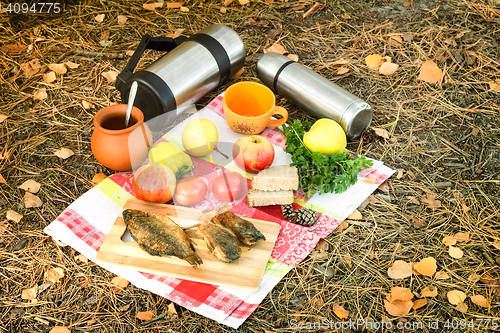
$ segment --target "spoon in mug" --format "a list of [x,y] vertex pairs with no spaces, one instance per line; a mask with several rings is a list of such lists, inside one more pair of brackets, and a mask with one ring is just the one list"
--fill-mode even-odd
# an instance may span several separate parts
[[125,120],[125,128],[127,128],[131,114],[132,109],[134,101],[136,96],[138,85],[137,81],[134,81],[131,86],[130,92],[129,93],[128,102]]

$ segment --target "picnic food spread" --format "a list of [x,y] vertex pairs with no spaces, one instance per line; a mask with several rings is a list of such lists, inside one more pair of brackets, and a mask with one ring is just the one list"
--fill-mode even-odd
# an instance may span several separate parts
[[[269,226],[267,221],[242,217],[229,210],[209,218],[197,220],[198,224],[191,227],[181,227],[182,218],[164,204],[172,201],[178,207],[202,207],[205,201],[231,202],[233,209],[239,201],[247,208],[267,209],[275,205],[283,214],[283,219],[301,226],[311,226],[318,221],[319,211],[304,207],[296,209],[292,205],[298,195],[308,198],[315,193],[341,193],[357,181],[357,174],[372,163],[361,156],[352,156],[346,149],[347,139],[343,128],[332,119],[324,118],[313,124],[288,118],[288,111],[276,103],[276,98],[270,87],[256,82],[244,81],[230,86],[222,99],[225,124],[202,117],[191,119],[182,125],[182,134],[173,140],[165,136],[153,145],[147,124],[132,131],[120,128],[130,133],[124,145],[148,157],[140,161],[131,158],[130,169],[135,170],[130,185],[133,195],[144,202],[157,203],[161,206],[146,206],[146,210],[126,208],[122,212],[123,218],[118,217],[96,257],[108,263],[115,263],[137,269],[150,270],[196,281],[212,283],[217,282],[216,272],[230,272],[232,276],[226,284],[232,286],[257,288],[279,233],[279,226]],[[137,80],[139,84],[137,103],[152,106],[140,86],[150,79],[136,75],[125,77],[122,72],[120,82],[122,96],[126,96],[126,88]],[[219,133],[226,133],[229,128],[240,136],[233,144],[228,155],[218,149]],[[214,161],[213,150],[228,160],[221,168],[213,167],[204,175],[198,159]],[[240,266],[250,270],[257,260],[260,267],[244,278],[251,282],[240,284],[235,279],[235,272],[228,268]],[[223,83],[238,65],[231,63],[224,68],[224,60],[218,59],[220,74],[219,84]],[[128,229],[140,253],[134,252],[134,245],[126,245],[116,240],[124,233],[123,224]],[[281,126],[282,138],[278,141],[265,134],[269,127]],[[168,258],[170,266],[164,271],[156,267],[162,262],[148,257]],[[151,65],[153,73],[161,73],[161,61]],[[160,113],[168,113],[174,101],[160,106],[165,107]],[[203,36],[192,39],[205,48]],[[151,112],[148,106],[148,116],[142,118],[148,120],[158,110]],[[290,154],[291,160],[283,159],[283,151]],[[169,86],[168,76],[159,76]],[[283,145],[279,151],[280,155],[275,152],[280,141]],[[249,255],[248,247],[256,248]],[[167,213],[155,213],[156,208]],[[179,259],[183,260],[182,265],[175,262]],[[202,87],[204,82],[196,82]]]

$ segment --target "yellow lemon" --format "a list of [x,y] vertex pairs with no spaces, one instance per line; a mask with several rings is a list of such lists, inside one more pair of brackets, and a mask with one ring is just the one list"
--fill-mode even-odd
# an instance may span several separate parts
[[347,143],[345,132],[339,124],[333,120],[327,118],[323,118],[316,121],[304,136],[303,141],[307,148],[313,152],[318,152],[330,155],[336,153],[341,153],[345,150]]
[[209,154],[215,148],[218,141],[218,131],[215,125],[208,119],[199,118],[188,123],[184,129],[182,135],[182,143],[186,151],[193,156],[203,156]]

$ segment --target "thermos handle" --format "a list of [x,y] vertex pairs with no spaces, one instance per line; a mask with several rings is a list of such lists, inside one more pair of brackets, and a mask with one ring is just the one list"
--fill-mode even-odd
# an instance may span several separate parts
[[118,75],[115,86],[120,92],[122,87],[131,75],[132,76],[136,66],[140,58],[146,49],[152,49],[158,51],[170,51],[185,41],[188,37],[180,36],[175,38],[163,37],[152,37],[146,33],[142,38],[140,43],[132,56],[124,70]]

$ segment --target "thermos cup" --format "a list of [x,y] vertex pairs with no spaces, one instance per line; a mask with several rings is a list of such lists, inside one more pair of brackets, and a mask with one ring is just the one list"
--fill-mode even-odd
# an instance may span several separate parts
[[264,54],[257,64],[257,75],[262,82],[276,93],[286,98],[305,111],[317,118],[330,118],[337,122],[341,125],[349,139],[357,138],[370,124],[372,119],[372,108],[365,102],[322,76],[300,64],[280,54],[271,52]]
[[[213,25],[204,29],[189,38],[179,37],[174,39],[165,37],[153,38],[148,35],[143,36],[141,42],[131,58],[125,69],[118,77],[116,83],[116,88],[120,91],[122,102],[127,103],[131,85],[133,81],[138,81],[138,91],[133,104],[143,112],[146,121],[169,112],[170,117],[162,117],[162,126],[168,125],[165,121],[172,123],[179,111],[193,104],[206,94],[225,83],[244,66],[245,50],[243,42],[237,33],[230,28],[223,25]],[[169,52],[139,72],[133,73],[141,55],[147,49],[151,49]]]

